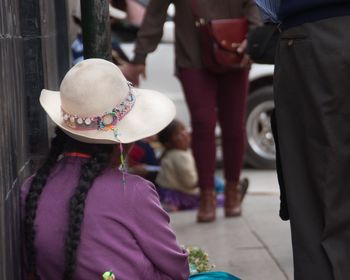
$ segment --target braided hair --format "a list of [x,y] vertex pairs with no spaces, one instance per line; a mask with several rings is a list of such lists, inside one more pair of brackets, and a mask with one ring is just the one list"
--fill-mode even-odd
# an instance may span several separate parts
[[80,142],[64,134],[60,129],[56,129],[56,136],[52,141],[50,152],[48,157],[43,165],[38,171],[32,181],[26,201],[26,214],[24,222],[24,227],[26,242],[27,259],[30,276],[34,279],[41,280],[36,270],[36,250],[34,245],[35,235],[34,222],[39,198],[46,183],[48,177],[59,156],[64,152],[69,152],[73,151],[78,152],[87,153],[91,155],[88,161],[82,165],[79,181],[73,195],[70,200],[69,207],[69,215],[68,228],[65,240],[65,260],[63,278],[65,280],[69,280],[73,278],[76,265],[76,257],[78,248],[80,241],[80,230],[84,215],[85,201],[89,191],[92,186],[94,181],[111,162],[114,145],[98,144],[89,144]]
[[96,177],[100,175],[110,162],[111,159],[112,145],[99,145],[97,149],[93,153],[91,158],[82,167],[78,185],[75,190],[75,192],[71,198],[69,208],[69,220],[68,229],[65,242],[65,268],[63,278],[64,280],[68,280],[72,279],[75,270],[76,262],[76,255],[80,240],[81,225],[83,220],[84,214],[85,201],[89,191]]

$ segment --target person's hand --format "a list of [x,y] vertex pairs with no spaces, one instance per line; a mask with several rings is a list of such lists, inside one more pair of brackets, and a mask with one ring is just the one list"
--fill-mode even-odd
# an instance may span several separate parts
[[245,39],[240,45],[237,49],[237,53],[242,54],[244,54],[241,62],[240,65],[243,68],[248,68],[248,70],[251,66],[252,62],[248,54],[245,53],[247,48],[247,39]]
[[126,63],[121,66],[120,65],[120,69],[128,81],[129,81],[136,86],[138,86],[140,81],[140,77],[141,75],[144,79],[146,78],[145,65],[141,64],[134,64]]
[[246,51],[247,45],[247,39],[246,39],[243,41],[242,42],[237,49],[237,52],[240,54],[244,53]]

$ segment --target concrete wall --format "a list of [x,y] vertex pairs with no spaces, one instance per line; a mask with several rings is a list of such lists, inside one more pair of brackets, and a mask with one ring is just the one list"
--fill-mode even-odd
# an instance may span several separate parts
[[22,180],[28,173],[29,163],[27,139],[26,118],[25,108],[26,104],[23,59],[23,41],[20,30],[18,0],[2,0],[0,3],[0,117],[0,125],[1,129],[0,136],[0,257],[0,279],[12,280],[20,278],[19,270],[13,268],[19,265],[19,220],[18,191],[19,185]]

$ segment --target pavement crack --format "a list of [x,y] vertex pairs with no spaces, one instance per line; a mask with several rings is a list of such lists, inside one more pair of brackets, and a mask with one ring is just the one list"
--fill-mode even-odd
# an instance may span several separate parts
[[[257,233],[257,232],[252,229],[251,230],[252,233],[262,245],[263,247],[275,263],[281,272],[285,277],[288,280],[290,279],[282,267],[279,263],[277,259],[270,250],[267,245],[263,240]],[[250,225],[247,222],[248,226]]]

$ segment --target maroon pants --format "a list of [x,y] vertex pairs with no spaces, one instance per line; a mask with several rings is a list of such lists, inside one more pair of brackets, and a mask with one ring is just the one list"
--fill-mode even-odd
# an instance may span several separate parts
[[179,71],[179,78],[182,84],[191,116],[192,133],[192,147],[197,167],[200,188],[214,188],[214,176],[216,160],[215,128],[218,119],[221,129],[221,134],[223,154],[224,174],[226,181],[235,181],[239,180],[240,172],[242,167],[245,142],[245,128],[244,123],[246,104],[246,99],[248,88],[248,71],[241,69],[234,70],[223,74],[216,74],[200,69],[193,69],[181,68]]

